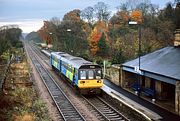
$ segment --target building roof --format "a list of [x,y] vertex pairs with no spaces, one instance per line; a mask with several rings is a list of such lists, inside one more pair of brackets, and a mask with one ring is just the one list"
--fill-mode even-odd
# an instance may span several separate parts
[[[161,49],[146,55],[141,57],[140,60],[140,70],[149,72],[161,75],[175,79],[180,80],[180,48],[172,47],[166,47]],[[122,66],[134,68],[139,65],[139,62],[138,57],[137,59],[127,62],[123,64],[122,65]]]

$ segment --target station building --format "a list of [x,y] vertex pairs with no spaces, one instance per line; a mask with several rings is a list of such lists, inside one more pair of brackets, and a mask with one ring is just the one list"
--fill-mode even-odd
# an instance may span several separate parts
[[180,115],[180,38],[180,34],[176,34],[176,39],[173,47],[166,47],[151,53],[144,56],[140,57],[140,70],[139,67],[139,58],[136,59],[125,63],[121,65],[121,77],[119,83],[120,86],[124,88],[135,92],[139,94],[140,96],[151,99],[156,103],[167,109]]

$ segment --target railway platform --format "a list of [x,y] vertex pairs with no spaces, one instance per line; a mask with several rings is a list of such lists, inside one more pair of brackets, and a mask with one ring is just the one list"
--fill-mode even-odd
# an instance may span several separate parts
[[102,88],[103,91],[114,98],[115,98],[124,104],[128,106],[137,112],[145,117],[150,120],[161,121],[159,120],[166,121],[180,121],[180,116],[179,116],[168,111],[144,99],[125,90],[109,81],[110,80],[104,79],[104,84]]

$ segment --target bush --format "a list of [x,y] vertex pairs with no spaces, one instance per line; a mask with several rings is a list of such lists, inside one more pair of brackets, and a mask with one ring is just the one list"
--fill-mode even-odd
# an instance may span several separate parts
[[22,48],[23,47],[23,43],[20,41],[19,40],[16,44],[16,48]]
[[49,120],[49,115],[47,114],[48,110],[45,104],[41,99],[37,99],[37,101],[36,99],[33,105],[33,112],[34,112],[36,116],[36,120],[39,121],[43,121],[41,120],[45,121],[49,121],[50,119]]

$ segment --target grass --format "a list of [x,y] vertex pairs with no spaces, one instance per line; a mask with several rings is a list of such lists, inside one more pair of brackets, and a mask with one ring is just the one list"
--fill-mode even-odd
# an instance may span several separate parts
[[[23,75],[24,79],[22,82],[28,82],[29,78],[25,72],[31,73],[29,71],[28,64],[25,57],[26,56],[23,56],[25,59],[23,59],[23,62],[19,63],[13,63],[10,68],[10,73],[5,82],[5,90],[6,94],[0,95],[0,121],[49,121],[50,119],[48,114],[48,110],[45,103],[44,103],[42,99],[38,98],[38,97],[35,90],[34,90],[33,86],[28,86],[21,84],[23,85],[18,85],[15,83],[21,81],[18,79],[22,78]],[[16,53],[20,54],[22,53],[18,52]],[[18,71],[21,74],[17,74]],[[20,78],[17,76],[21,76]]]

